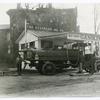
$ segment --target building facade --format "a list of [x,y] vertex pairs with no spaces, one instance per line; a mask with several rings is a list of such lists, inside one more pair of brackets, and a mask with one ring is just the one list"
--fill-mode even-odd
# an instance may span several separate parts
[[10,48],[11,44],[10,46],[10,25],[0,25],[0,61],[6,61],[9,56],[10,52],[11,54]]
[[[87,44],[86,48],[82,48],[86,51],[83,53],[88,54],[94,54],[92,53],[96,52],[96,47],[95,43],[98,43],[97,49],[98,53],[97,55],[100,56],[100,35],[96,36],[94,35],[96,34],[83,33],[67,32],[55,32],[41,31],[31,30],[27,30],[26,35],[24,31],[23,31],[19,37],[16,41],[16,42],[19,46],[19,51],[22,50],[27,49],[25,48],[36,49],[52,49],[61,48],[65,48],[65,45],[67,49],[72,49],[73,45],[73,44],[78,43],[83,43]],[[88,44],[90,44],[89,46]]]
[[11,52],[15,55],[18,50],[18,45],[16,45],[15,41],[16,41],[25,28],[25,18],[26,20],[26,32],[29,29],[40,31],[49,31],[54,33],[57,32],[65,32],[63,31],[70,32],[74,32],[78,31],[77,22],[77,8],[63,9],[56,9],[51,6],[45,6],[47,7],[39,6],[38,8],[34,10],[30,9],[25,9],[20,7],[16,9],[11,9],[6,13],[9,15],[10,19],[10,32],[11,36],[12,46]]

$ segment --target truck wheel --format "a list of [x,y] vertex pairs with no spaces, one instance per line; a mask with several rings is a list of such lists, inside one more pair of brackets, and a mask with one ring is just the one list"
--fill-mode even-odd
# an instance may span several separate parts
[[48,62],[44,64],[42,68],[42,73],[46,75],[54,75],[56,72],[56,67],[53,63],[49,62]]

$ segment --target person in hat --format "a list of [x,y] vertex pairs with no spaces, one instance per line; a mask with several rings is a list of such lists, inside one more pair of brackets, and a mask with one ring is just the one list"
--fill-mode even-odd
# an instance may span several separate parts
[[19,53],[16,59],[16,64],[18,76],[19,75],[23,74],[22,73],[22,59],[20,54]]

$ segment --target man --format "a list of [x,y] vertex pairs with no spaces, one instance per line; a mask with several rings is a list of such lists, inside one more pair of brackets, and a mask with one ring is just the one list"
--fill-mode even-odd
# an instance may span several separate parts
[[16,59],[16,63],[17,71],[18,75],[21,75],[22,71],[22,59],[20,55],[19,53]]

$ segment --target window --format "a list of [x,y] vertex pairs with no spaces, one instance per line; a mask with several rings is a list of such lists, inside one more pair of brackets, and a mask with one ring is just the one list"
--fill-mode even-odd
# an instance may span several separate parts
[[10,33],[8,33],[7,36],[7,41],[10,41]]
[[12,53],[11,52],[11,48],[9,44],[8,46],[8,54]]
[[32,56],[32,52],[28,51],[27,54],[27,58],[31,58]]
[[30,48],[35,48],[35,42],[33,41],[34,42],[30,42]]
[[25,44],[21,44],[21,49],[25,49]]
[[48,40],[42,40],[41,43],[41,48],[48,49],[53,47],[53,42]]

